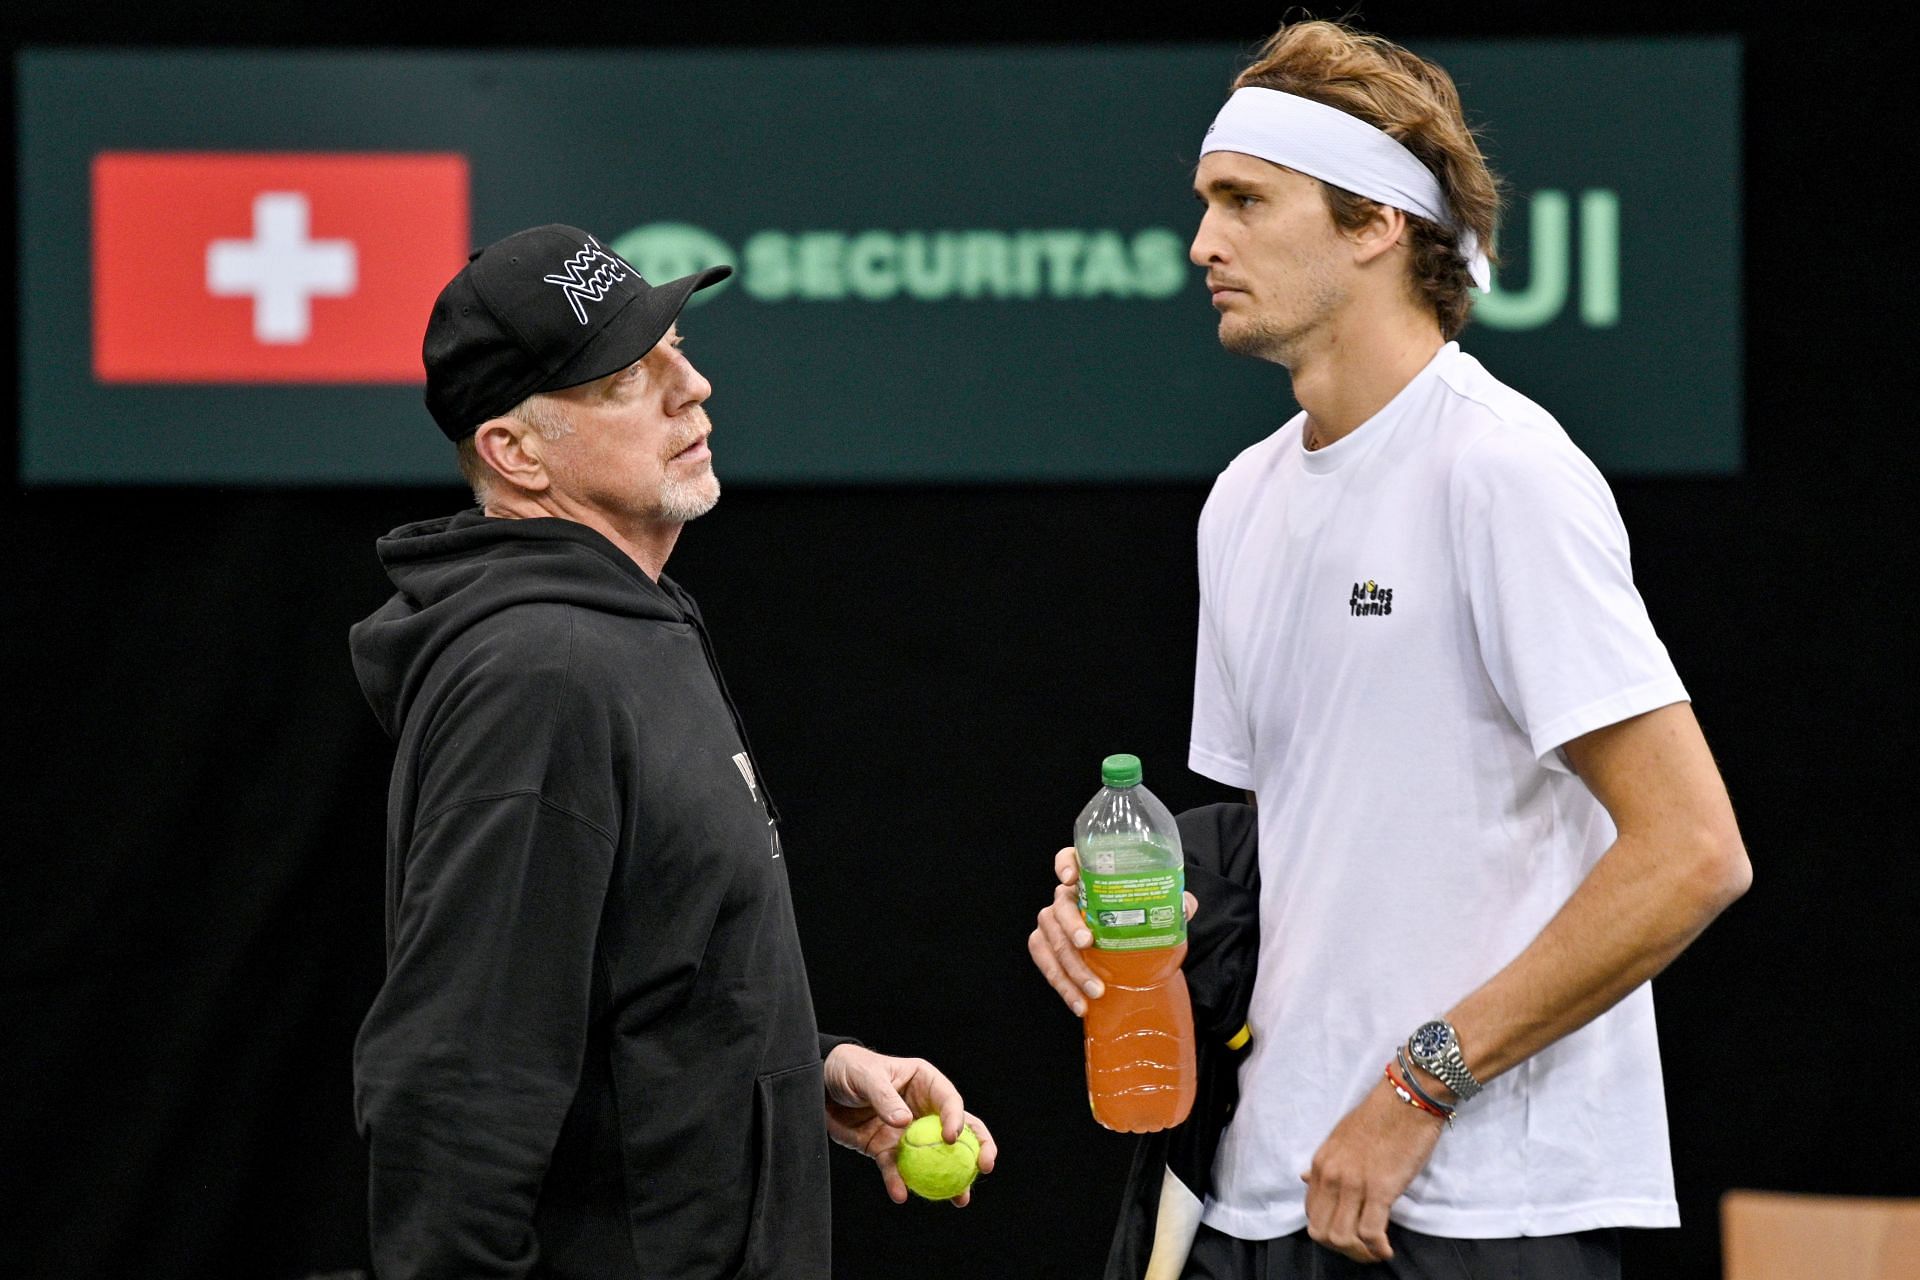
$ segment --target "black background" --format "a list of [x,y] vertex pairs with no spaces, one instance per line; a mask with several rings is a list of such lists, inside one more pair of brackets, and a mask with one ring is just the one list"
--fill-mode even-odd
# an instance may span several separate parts
[[[380,979],[381,823],[389,747],[364,707],[346,662],[345,629],[387,594],[370,543],[388,527],[461,504],[446,490],[10,489],[5,504],[4,672],[11,733],[0,976],[0,1222],[9,1275],[285,1278],[364,1265],[363,1155],[350,1123],[352,1034]],[[1729,1186],[1917,1195],[1909,1076],[1920,1051],[1914,1016],[1912,835],[1896,781],[1911,754],[1912,532],[1903,470],[1912,218],[1881,171],[1911,164],[1910,106],[1886,11],[1863,6],[1758,17],[1734,4],[1561,6],[1370,3],[1359,21],[1396,39],[1736,32],[1746,37],[1746,474],[1735,479],[1616,482],[1643,592],[1723,766],[1756,868],[1755,888],[1657,983],[1683,1229],[1631,1237],[1630,1274],[1704,1279],[1718,1273],[1716,1199]],[[788,825],[792,873],[822,1024],[943,1065],[997,1131],[1004,1161],[967,1211],[887,1203],[870,1168],[835,1153],[837,1273],[849,1277],[1094,1276],[1103,1257],[1127,1148],[1087,1122],[1073,1021],[1029,971],[1023,940],[1048,889],[1047,865],[1109,750],[1136,750],[1174,808],[1220,794],[1183,770],[1194,608],[1192,533],[1203,486],[734,490],[683,538],[671,571],[701,598]],[[1008,3],[757,12],[712,6],[500,11],[109,1],[7,15],[11,44],[340,45],[465,47],[1259,39],[1281,15],[1265,5],[1168,6],[1127,17]],[[726,368],[751,350],[702,352],[724,434]]]

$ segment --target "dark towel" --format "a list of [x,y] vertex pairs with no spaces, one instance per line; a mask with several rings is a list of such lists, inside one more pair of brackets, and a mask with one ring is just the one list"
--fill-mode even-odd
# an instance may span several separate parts
[[1138,1140],[1105,1272],[1105,1280],[1141,1280],[1151,1255],[1164,1171],[1169,1169],[1203,1202],[1211,1190],[1212,1162],[1239,1095],[1237,1072],[1247,1047],[1227,1048],[1246,1025],[1257,959],[1259,879],[1255,809],[1246,803],[1220,803],[1184,812],[1177,819],[1184,851],[1186,885],[1201,905],[1189,929],[1189,949],[1184,967],[1194,1012],[1198,1080],[1195,1106],[1186,1121],[1173,1129],[1145,1135]]

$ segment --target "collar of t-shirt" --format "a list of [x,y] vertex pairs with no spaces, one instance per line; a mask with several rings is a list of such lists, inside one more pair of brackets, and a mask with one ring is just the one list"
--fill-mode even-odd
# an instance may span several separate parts
[[1307,450],[1305,444],[1306,414],[1299,417],[1299,448],[1303,467],[1308,473],[1318,475],[1330,474],[1377,449],[1394,433],[1420,399],[1420,389],[1459,354],[1458,342],[1449,342],[1381,409],[1345,436],[1316,450]]

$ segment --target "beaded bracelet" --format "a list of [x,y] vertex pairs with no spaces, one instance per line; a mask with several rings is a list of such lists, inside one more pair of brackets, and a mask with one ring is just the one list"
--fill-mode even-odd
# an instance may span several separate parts
[[1385,1077],[1398,1097],[1412,1107],[1441,1118],[1450,1129],[1453,1119],[1452,1112],[1427,1101],[1409,1091],[1407,1085],[1397,1076],[1394,1063],[1388,1063],[1385,1068]]

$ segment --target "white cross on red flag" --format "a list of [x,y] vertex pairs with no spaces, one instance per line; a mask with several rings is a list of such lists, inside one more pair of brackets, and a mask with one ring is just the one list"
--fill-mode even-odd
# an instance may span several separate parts
[[464,156],[447,153],[109,153],[96,155],[93,166],[93,367],[99,381],[113,383],[417,383],[423,378],[419,346],[433,299],[466,259],[469,241],[469,173]]

